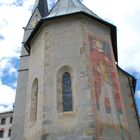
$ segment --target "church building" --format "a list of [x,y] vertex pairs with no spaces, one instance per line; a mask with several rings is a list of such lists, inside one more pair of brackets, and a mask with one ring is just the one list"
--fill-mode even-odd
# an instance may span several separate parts
[[24,29],[24,35],[22,44],[22,48],[18,73],[18,78],[17,89],[12,130],[11,136],[11,140],[140,140],[140,128],[139,119],[134,97],[135,95],[135,91],[136,79],[118,66],[117,41],[117,35],[116,26],[113,25],[102,19],[86,7],[78,0],[58,0],[49,12],[48,8],[48,4],[47,0],[36,0],[33,9],[30,19],[27,25]]

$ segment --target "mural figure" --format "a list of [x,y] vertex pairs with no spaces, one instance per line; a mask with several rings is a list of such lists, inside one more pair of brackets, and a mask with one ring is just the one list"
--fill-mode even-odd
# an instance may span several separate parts
[[125,132],[123,128],[127,128],[125,121],[121,119],[125,117],[123,115],[124,110],[121,99],[119,86],[118,85],[117,76],[116,74],[110,47],[109,43],[108,43],[89,34],[88,34],[87,38],[89,47],[90,47],[90,58],[91,60],[93,77],[94,89],[96,99],[96,103],[98,118],[98,129],[99,137],[104,137],[106,133],[110,133],[115,136],[119,133],[121,136],[117,138],[125,139]]

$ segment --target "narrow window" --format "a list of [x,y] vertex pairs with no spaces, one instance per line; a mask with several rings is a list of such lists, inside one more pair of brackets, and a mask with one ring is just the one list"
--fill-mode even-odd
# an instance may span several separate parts
[[71,83],[72,85],[71,80],[71,76],[69,72],[65,72],[62,77],[62,91],[63,105],[63,112],[73,111],[72,110],[72,88]]
[[3,138],[4,136],[4,130],[0,130],[0,138]]
[[37,108],[38,94],[38,79],[36,78],[33,82],[31,94],[31,100],[30,113],[30,119],[31,123],[34,123],[36,121],[37,117]]
[[1,125],[4,125],[6,121],[6,118],[2,118],[1,121]]
[[58,113],[67,112],[73,111],[74,109],[74,102],[73,104],[74,100],[73,95],[74,90],[73,83],[74,85],[73,81],[74,83],[73,79],[74,75],[73,77],[73,69],[69,66],[66,65],[62,67],[58,70],[57,75],[57,109]]
[[11,135],[11,129],[9,129],[8,133],[8,137],[12,136]]
[[13,117],[10,117],[10,123],[12,123],[13,119]]

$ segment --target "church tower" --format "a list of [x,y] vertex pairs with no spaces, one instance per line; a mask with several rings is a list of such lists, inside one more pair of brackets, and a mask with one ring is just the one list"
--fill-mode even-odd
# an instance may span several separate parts
[[[134,135],[136,140],[138,140],[140,135],[138,123],[136,117],[137,116],[135,108],[131,109],[135,118],[131,117],[131,113],[125,109],[127,105],[131,102],[133,103],[132,96],[127,102],[125,96],[133,91],[132,84],[135,79],[116,66],[118,60],[117,55],[117,46],[116,27],[113,25],[103,20],[87,8],[78,0],[58,0],[49,13],[48,11],[47,0],[36,0],[30,20],[26,27],[24,28],[25,30],[21,55],[16,98],[14,114],[14,119],[11,140],[134,140]],[[131,127],[131,118],[135,126]],[[127,83],[129,78],[129,89]],[[135,128],[135,132],[131,129]]]
[[23,27],[24,31],[24,33],[22,45],[20,60],[20,64],[18,72],[18,80],[16,92],[16,98],[14,110],[14,122],[12,128],[12,134],[11,139],[16,140],[23,140],[24,128],[26,112],[26,107],[28,95],[27,87],[28,87],[29,66],[29,60],[30,56],[29,51],[26,47],[25,44],[27,40],[35,28],[35,27],[40,20],[44,17],[48,15],[49,11],[48,10],[48,5],[47,0],[36,0],[33,8],[31,16],[28,23],[27,23],[26,27]]

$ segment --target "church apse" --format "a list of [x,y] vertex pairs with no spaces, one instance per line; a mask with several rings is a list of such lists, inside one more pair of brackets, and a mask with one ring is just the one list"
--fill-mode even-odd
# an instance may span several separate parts
[[96,110],[96,137],[100,139],[102,138],[105,139],[110,139],[114,136],[114,140],[119,140],[117,139],[124,140],[130,140],[126,115],[122,97],[119,83],[118,78],[116,71],[115,62],[113,56],[112,46],[110,42],[96,36],[92,34],[86,33],[85,34],[85,39],[86,44],[89,49],[89,59],[91,64],[92,78],[92,86],[93,102],[95,102],[96,106],[95,105],[94,110]]

